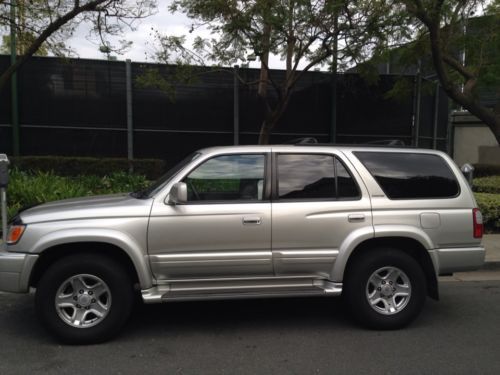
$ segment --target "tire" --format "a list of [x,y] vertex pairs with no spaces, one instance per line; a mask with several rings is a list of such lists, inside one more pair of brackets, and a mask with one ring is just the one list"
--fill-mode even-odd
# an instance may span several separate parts
[[345,296],[353,315],[362,325],[373,329],[388,330],[399,329],[409,324],[418,316],[424,305],[427,291],[425,275],[422,268],[414,258],[400,250],[387,248],[370,249],[355,258],[347,271],[345,283]]
[[134,296],[133,285],[130,277],[122,266],[108,257],[89,254],[79,254],[65,257],[57,261],[49,267],[43,275],[38,284],[35,297],[35,305],[38,316],[43,326],[53,335],[62,342],[70,344],[89,344],[103,342],[117,335],[128,319],[133,306]]

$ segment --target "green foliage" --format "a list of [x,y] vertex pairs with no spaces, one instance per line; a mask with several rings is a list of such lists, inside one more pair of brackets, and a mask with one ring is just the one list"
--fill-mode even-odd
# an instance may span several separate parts
[[491,176],[485,177],[477,178],[473,180],[473,189],[475,192],[486,193],[496,194],[500,194],[500,176]]
[[483,221],[486,232],[500,232],[500,194],[479,193],[475,193],[476,200],[481,211],[483,216]]
[[135,81],[138,88],[147,89],[155,89],[159,90],[167,95],[170,101],[175,102],[176,96],[176,88],[178,84],[192,84],[198,81],[195,67],[187,65],[180,61],[174,66],[169,66],[169,73],[168,77],[160,72],[160,70],[156,68],[145,68],[143,73],[138,76]]
[[51,172],[44,172],[40,171],[33,173],[13,169],[10,173],[10,180],[8,190],[8,215],[11,219],[21,208],[35,205],[51,201],[92,195],[109,194],[139,190],[145,188],[149,183],[143,175],[130,175],[123,172],[116,172],[106,176],[95,176],[95,175],[72,177],[59,176]]
[[[17,48],[16,49],[18,55],[24,54],[31,44],[35,41],[35,37],[32,33],[28,32],[24,32],[22,33],[18,32],[16,43]],[[0,47],[0,53],[10,54],[10,43],[11,38],[10,35],[2,35],[2,44]],[[42,44],[42,45],[35,54],[37,56],[48,56],[48,50],[46,46]]]
[[[124,158],[102,158],[80,157],[42,156],[11,157],[12,167],[23,171],[38,172],[38,171],[47,172],[52,171],[55,175],[62,176],[70,176],[89,175],[104,176],[119,172],[128,172],[129,168],[129,161]],[[161,176],[165,170],[165,162],[158,159],[137,159],[132,162],[134,173],[141,175],[145,175],[148,179],[153,180]]]

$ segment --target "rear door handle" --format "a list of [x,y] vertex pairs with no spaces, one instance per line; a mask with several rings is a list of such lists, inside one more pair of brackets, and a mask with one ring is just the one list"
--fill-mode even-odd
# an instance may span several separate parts
[[253,216],[251,217],[244,217],[243,220],[243,224],[246,225],[260,225],[262,220],[262,218],[257,216]]
[[361,222],[365,221],[365,215],[363,214],[352,214],[348,215],[348,221],[351,222]]

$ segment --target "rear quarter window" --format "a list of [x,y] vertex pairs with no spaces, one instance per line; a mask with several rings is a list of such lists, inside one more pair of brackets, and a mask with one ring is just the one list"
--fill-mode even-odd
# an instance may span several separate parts
[[429,199],[452,198],[458,196],[460,192],[459,186],[454,174],[444,159],[437,155],[432,154],[410,153],[386,152],[354,152],[354,154],[368,170],[380,186],[388,198],[393,199]]

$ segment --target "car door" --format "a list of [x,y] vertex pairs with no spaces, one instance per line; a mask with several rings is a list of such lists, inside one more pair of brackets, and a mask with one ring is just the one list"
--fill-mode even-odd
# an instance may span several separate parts
[[151,266],[156,279],[215,278],[257,276],[273,276],[271,246],[271,218],[270,189],[267,178],[270,173],[270,165],[267,153],[254,153],[227,154],[204,157],[198,165],[175,179],[187,183],[188,193],[188,201],[184,204],[171,205],[163,202],[155,202],[152,209],[148,233],[148,248]]
[[283,152],[273,154],[275,182],[273,187],[272,228],[272,248],[274,268],[276,276],[295,275],[304,275],[329,277],[342,242],[353,232],[360,228],[372,225],[370,201],[364,186],[347,167],[346,161],[336,154],[304,153],[295,153]]

